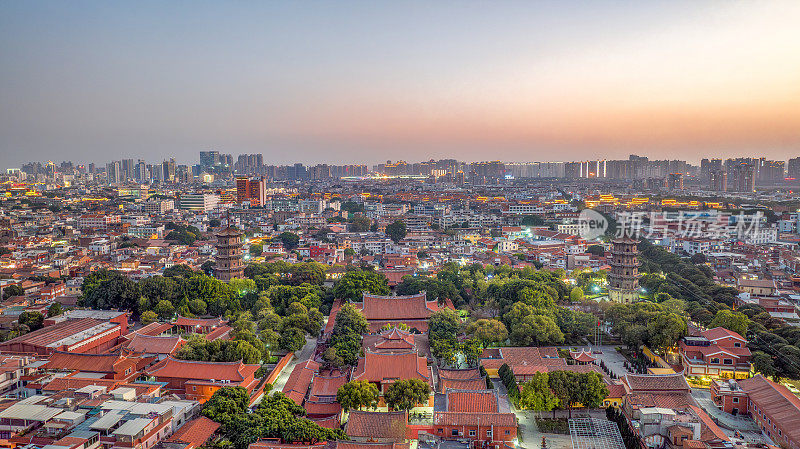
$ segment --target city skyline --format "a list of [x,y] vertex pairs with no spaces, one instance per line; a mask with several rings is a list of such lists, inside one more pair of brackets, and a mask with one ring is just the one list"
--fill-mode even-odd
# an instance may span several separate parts
[[388,160],[422,160],[452,157],[460,160],[553,161],[624,158],[636,153],[655,159],[685,159],[697,164],[702,157],[764,156],[787,161],[800,151],[800,52],[800,3],[783,1],[757,3],[680,2],[626,5],[605,2],[550,5],[514,2],[498,5],[441,3],[374,4],[355,2],[311,8],[298,4],[185,4],[7,3],[0,6],[0,60],[0,165],[13,168],[29,160],[109,161],[125,158],[195,160],[199,150],[215,149],[225,153],[262,153],[269,163],[378,163]]

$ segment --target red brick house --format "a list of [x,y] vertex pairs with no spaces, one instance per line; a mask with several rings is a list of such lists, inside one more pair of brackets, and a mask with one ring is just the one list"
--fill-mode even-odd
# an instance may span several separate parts
[[700,336],[684,337],[679,344],[679,352],[685,376],[705,376],[715,378],[731,378],[740,379],[750,377],[751,365],[751,352],[746,346],[747,340],[737,333],[721,327],[702,331]]
[[208,400],[220,387],[245,387],[252,395],[259,380],[255,378],[255,373],[261,366],[256,364],[250,365],[240,362],[209,362],[182,360],[169,357],[148,368],[145,372],[148,376],[152,376],[158,381],[167,383],[166,390],[171,393],[185,395],[187,399],[196,400],[202,403]]
[[729,379],[727,388],[723,385],[717,384],[716,391],[713,383],[712,390],[715,395],[715,402],[726,411],[733,410],[734,400],[738,399],[738,408],[737,413],[749,414],[761,430],[765,434],[780,446],[792,449],[800,449],[800,399],[784,386],[776,383],[759,374],[751,378],[735,381]]
[[480,442],[489,447],[500,447],[517,438],[517,423],[515,415],[511,413],[451,412],[434,412],[433,432],[435,436],[448,440],[457,440],[468,439]]
[[715,380],[710,385],[710,391],[715,403],[721,410],[734,415],[748,413],[748,400],[746,392],[740,388],[737,382],[732,379],[726,379],[724,380]]

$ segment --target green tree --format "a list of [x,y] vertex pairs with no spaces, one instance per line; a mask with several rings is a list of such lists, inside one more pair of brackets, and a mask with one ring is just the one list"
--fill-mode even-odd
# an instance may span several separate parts
[[395,410],[410,410],[418,404],[427,406],[429,399],[431,390],[429,384],[419,379],[407,379],[394,382],[386,391],[384,398],[388,406]]
[[82,297],[80,302],[81,306],[104,310],[115,309],[132,311],[135,317],[139,315],[139,301],[141,294],[138,284],[127,277],[116,271],[102,269],[90,273],[84,280],[82,287]]
[[570,295],[570,301],[573,302],[578,302],[582,300],[584,296],[584,290],[579,287],[575,287],[571,290]]
[[462,323],[460,318],[456,312],[448,308],[432,313],[428,320],[428,333],[430,346],[432,355],[448,362],[452,361],[458,348],[458,341],[457,336],[460,330]]
[[390,238],[396,243],[397,243],[405,237],[407,233],[405,222],[398,220],[392,223],[387,225],[385,231],[386,235]]
[[303,262],[293,265],[291,272],[291,283],[294,285],[300,285],[304,283],[315,285],[322,285],[326,278],[324,265],[314,262]]
[[18,284],[13,284],[3,289],[3,300],[7,299],[13,296],[24,296],[24,290]]
[[337,402],[341,405],[343,410],[347,411],[355,409],[369,408],[376,409],[379,399],[379,391],[376,385],[368,381],[362,380],[361,381],[355,380],[347,383],[338,389],[336,397]]
[[51,317],[59,315],[63,313],[63,308],[60,303],[56,302],[55,302],[48,308],[47,317]]
[[513,344],[518,346],[543,345],[553,345],[563,343],[564,339],[564,335],[556,324],[554,320],[547,316],[530,314],[525,316],[517,323],[512,326],[510,334],[510,339]]
[[519,405],[523,408],[535,411],[551,411],[559,405],[559,401],[550,388],[548,374],[544,372],[538,372],[534,374],[532,379],[522,384],[522,390],[520,394]]
[[578,389],[580,396],[576,402],[580,402],[584,407],[591,408],[596,408],[600,406],[609,393],[601,375],[597,372],[579,373],[578,380]]
[[175,277],[180,277],[189,278],[197,274],[192,269],[192,268],[185,264],[179,264],[165,269],[162,276],[170,278]]
[[387,278],[381,273],[372,271],[356,270],[349,270],[334,284],[333,291],[334,297],[349,301],[361,301],[363,292],[378,295],[388,295],[390,292]]
[[649,342],[655,349],[666,350],[676,345],[679,340],[688,334],[688,326],[685,318],[674,313],[662,313],[657,316],[654,321],[651,321],[647,326],[649,338]]
[[156,305],[153,311],[162,319],[168,319],[172,317],[174,313],[174,307],[172,303],[168,300],[160,300]]
[[744,337],[745,336],[749,326],[750,320],[747,316],[740,312],[736,312],[727,309],[723,309],[718,311],[709,325],[708,328],[722,327],[731,331],[735,332]]
[[601,245],[590,245],[587,249],[587,253],[601,257],[603,257],[605,253],[605,248]]
[[300,239],[298,235],[287,231],[280,234],[278,238],[286,249],[290,251],[294,249],[298,246]]
[[365,232],[369,231],[371,222],[370,219],[364,216],[356,216],[351,219],[350,231],[355,232]]
[[238,415],[245,413],[249,407],[250,397],[248,391],[242,387],[222,387],[216,391],[208,401],[203,405],[202,414],[211,419],[224,425],[228,423]]
[[[579,387],[578,374],[570,371],[555,371],[548,374],[548,380],[550,388],[555,396],[559,399],[559,408],[569,410],[569,416],[571,419],[571,407],[574,402],[578,402],[580,394],[578,390]],[[554,417],[555,419],[555,410]]]
[[141,314],[140,320],[143,325],[147,325],[152,323],[156,321],[158,319],[158,315],[155,312],[151,311],[146,311]]
[[466,329],[466,333],[470,335],[474,335],[481,343],[484,347],[492,344],[504,342],[508,337],[508,332],[505,325],[500,321],[493,319],[479,319],[469,324]]
[[260,256],[263,252],[263,245],[259,244],[251,244],[249,248],[249,254],[254,257],[256,257]]
[[29,331],[34,331],[42,328],[43,326],[44,317],[41,313],[37,312],[30,312],[26,311],[21,313],[18,318],[18,324],[26,326],[31,330]]
[[279,344],[282,349],[293,352],[301,349],[306,344],[305,333],[303,330],[293,327],[284,330],[280,335]]

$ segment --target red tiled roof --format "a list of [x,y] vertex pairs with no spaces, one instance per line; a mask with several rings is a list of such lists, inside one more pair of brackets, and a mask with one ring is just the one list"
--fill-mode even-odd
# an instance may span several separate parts
[[326,442],[322,442],[313,444],[297,443],[281,443],[276,439],[274,440],[263,440],[252,443],[248,446],[248,449],[321,449],[326,446]]
[[319,396],[335,396],[337,393],[339,388],[348,382],[349,373],[342,373],[335,376],[324,376],[317,374],[314,375],[311,381],[311,386],[310,395]]
[[607,390],[608,388],[609,393],[607,397],[610,398],[621,398],[625,396],[625,387],[621,384],[612,384],[607,386]]
[[329,398],[324,398],[325,400],[319,400],[320,398],[316,396],[310,396],[303,405],[308,416],[323,416],[338,415],[342,410],[341,405],[334,401],[327,400]]
[[438,388],[440,393],[444,393],[451,389],[454,390],[486,390],[486,382],[484,378],[466,379],[449,379],[440,377]]
[[701,421],[703,425],[701,431],[701,440],[706,442],[718,440],[723,441],[729,441],[729,439],[719,426],[715,423],[707,413],[694,405],[688,406]]
[[426,292],[421,292],[415,295],[401,296],[377,296],[364,293],[361,306],[364,316],[369,320],[381,320],[426,319],[435,311],[441,310],[436,301],[426,301]]
[[663,393],[634,393],[625,395],[625,401],[632,406],[645,407],[661,407],[680,410],[685,408],[690,405],[695,405],[696,403],[689,392],[665,392]]
[[709,340],[717,340],[722,338],[731,337],[740,341],[744,342],[748,341],[739,334],[735,332],[722,327],[717,327],[715,328],[709,329],[700,333]]
[[205,380],[213,379],[218,380],[228,380],[234,382],[240,382],[253,375],[261,365],[247,365],[240,362],[209,362],[182,360],[168,357],[147,370],[147,374],[152,376],[166,378],[175,378]]
[[410,443],[402,443],[392,442],[388,443],[372,442],[341,441],[337,441],[336,444],[335,449],[407,449],[410,447]]
[[226,325],[222,325],[207,333],[204,337],[206,340],[211,341],[222,338],[227,339],[230,333],[234,329],[231,327]]
[[374,346],[375,349],[380,350],[392,350],[405,349],[411,351],[414,347],[414,336],[409,332],[403,331],[395,327],[379,335],[379,340]]
[[165,323],[153,322],[135,331],[130,333],[125,336],[127,338],[133,338],[136,334],[149,335],[154,336],[159,335],[174,327],[173,323]]
[[498,396],[496,390],[471,391],[467,390],[451,391],[446,394],[446,407],[448,412],[466,412],[489,413],[494,413],[498,412]]
[[377,439],[377,438],[394,440],[401,443],[405,438],[408,421],[406,411],[390,412],[351,411],[348,420],[346,427],[346,433],[349,437],[353,437]]
[[[45,347],[69,336],[83,332],[101,324],[107,323],[107,321],[90,318],[85,318],[74,320],[66,320],[28,333],[2,343],[0,346],[11,346],[16,343],[22,343],[34,346]],[[86,338],[91,337],[88,334]],[[103,329],[104,331],[109,329]]]
[[147,354],[172,354],[186,343],[180,336],[154,336],[136,333],[132,338],[124,347],[134,353]]
[[310,418],[308,419],[323,427],[331,429],[340,429],[341,424],[338,413],[330,416],[317,418]]
[[409,379],[416,378],[430,383],[430,370],[427,365],[427,361],[424,357],[420,357],[414,353],[378,353],[366,351],[364,358],[360,358],[357,366],[353,374],[353,380],[367,380],[373,382],[380,382],[399,379]]
[[42,387],[42,391],[53,391],[76,390],[91,385],[104,386],[109,391],[115,389],[120,382],[119,380],[107,379],[86,378],[66,377],[58,377],[49,382]]
[[738,384],[747,394],[749,398],[758,408],[771,417],[772,420],[781,423],[783,429],[792,441],[800,441],[800,399],[784,386],[776,383],[759,374],[751,378],[739,380]]
[[628,374],[622,379],[626,386],[626,390],[630,392],[667,392],[671,391],[682,392],[690,392],[690,387],[682,374],[648,375],[642,375]]
[[565,359],[559,357],[555,347],[506,347],[497,349],[497,352],[491,351],[484,351],[484,355],[490,357],[500,357],[498,358],[485,358],[481,359],[481,364],[488,369],[496,369],[504,364],[508,364],[512,369],[516,370],[518,366],[547,366],[564,367],[567,365]]
[[117,353],[104,354],[73,353],[57,351],[51,354],[45,367],[48,369],[106,373],[122,373],[128,368],[134,368],[139,360],[138,358],[125,357]]
[[466,369],[439,369],[438,374],[440,379],[461,380],[481,379],[480,372],[478,368],[470,368]]
[[463,426],[489,426],[493,425],[507,427],[515,427],[517,423],[514,413],[475,413],[453,412],[434,412],[434,425]]
[[313,377],[315,373],[319,368],[320,364],[311,360],[308,360],[295,366],[286,382],[282,391],[285,394],[297,404],[301,405],[307,393]]
[[187,443],[184,449],[192,449],[200,446],[206,442],[218,429],[220,425],[207,417],[202,416],[187,422],[177,430],[174,434],[169,437],[166,441],[171,442],[182,442]]
[[580,352],[574,351],[570,351],[570,356],[576,361],[584,363],[588,363],[593,362],[596,358],[589,353],[583,350],[579,351]]
[[219,317],[202,319],[200,318],[190,318],[179,316],[173,324],[176,326],[193,326],[212,327],[220,325],[226,322]]

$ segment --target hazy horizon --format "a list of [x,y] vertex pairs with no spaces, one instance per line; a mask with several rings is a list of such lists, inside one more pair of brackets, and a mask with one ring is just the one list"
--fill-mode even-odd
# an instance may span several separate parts
[[172,156],[182,163],[197,163],[199,151],[212,149],[231,154],[264,153],[264,164],[313,163],[377,163],[390,159],[411,162],[432,159],[527,161],[562,161],[592,159],[624,159],[634,153],[656,159],[684,159],[696,164],[703,157],[763,156],[783,161],[800,154],[800,2],[787,0],[757,2],[687,1],[661,2],[599,2],[330,2],[139,2],[0,2],[0,165],[17,168],[22,162],[43,160],[103,163],[124,158],[141,158],[153,163]]

